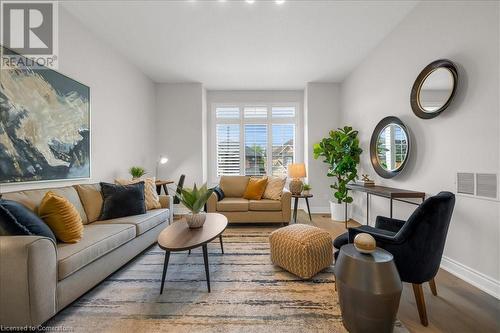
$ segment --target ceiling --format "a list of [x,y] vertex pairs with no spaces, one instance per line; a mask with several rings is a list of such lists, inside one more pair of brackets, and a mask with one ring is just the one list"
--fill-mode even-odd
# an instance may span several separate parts
[[341,82],[384,37],[413,9],[418,1],[310,1],[289,0],[279,6],[273,1],[256,0],[252,5],[242,0],[213,1],[186,0],[182,1],[76,1],[66,2],[62,5],[98,36],[111,45],[155,82],[202,82],[207,89],[304,89],[306,82]]

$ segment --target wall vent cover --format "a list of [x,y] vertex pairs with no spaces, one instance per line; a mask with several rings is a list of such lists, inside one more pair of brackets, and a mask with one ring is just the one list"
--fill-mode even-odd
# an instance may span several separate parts
[[457,193],[460,193],[474,195],[475,181],[474,177],[474,173],[457,173]]
[[477,190],[476,192],[477,196],[479,196],[496,199],[497,197],[498,185],[497,176],[496,174],[478,173],[476,175]]

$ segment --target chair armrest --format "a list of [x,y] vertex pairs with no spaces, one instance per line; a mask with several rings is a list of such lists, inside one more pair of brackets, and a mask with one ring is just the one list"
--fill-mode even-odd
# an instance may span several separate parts
[[161,207],[162,208],[170,209],[169,210],[169,223],[173,222],[174,209],[173,208],[173,197],[170,195],[159,195],[159,199]]
[[57,313],[56,289],[58,279],[57,274],[57,255],[56,246],[50,238],[35,236],[0,236],[0,323],[5,326],[22,326],[26,325],[37,326],[43,323]]
[[283,219],[283,222],[288,223],[290,222],[291,218],[291,192],[286,189],[284,189],[282,194],[281,201],[281,207]]
[[213,213],[217,211],[217,205],[218,199],[216,193],[212,193],[208,200],[206,204],[208,214],[209,213]]
[[382,229],[393,232],[398,232],[403,226],[406,222],[406,221],[390,218],[381,216],[377,216],[375,224],[375,228]]
[[349,238],[349,243],[353,243],[356,235],[360,233],[367,233],[373,236],[377,243],[377,247],[380,242],[387,244],[400,244],[404,241],[396,237],[396,235],[392,236],[383,233],[379,230],[373,227],[364,225],[359,227],[353,228],[348,228]]

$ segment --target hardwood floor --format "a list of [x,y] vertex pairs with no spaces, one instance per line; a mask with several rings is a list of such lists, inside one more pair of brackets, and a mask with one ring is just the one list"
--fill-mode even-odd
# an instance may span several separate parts
[[[411,283],[404,283],[403,292],[398,313],[398,317],[411,332],[479,332],[483,333],[490,332],[500,332],[500,301],[447,272],[440,269],[436,278],[437,297],[433,295],[428,283],[424,285],[424,293],[429,323],[429,327],[421,326]],[[313,214],[313,224],[326,230],[334,237],[346,231],[343,223],[331,221],[329,216],[320,214]],[[307,214],[303,211],[299,211],[298,222],[310,224]],[[353,227],[359,225],[356,221],[350,220],[348,225]]]

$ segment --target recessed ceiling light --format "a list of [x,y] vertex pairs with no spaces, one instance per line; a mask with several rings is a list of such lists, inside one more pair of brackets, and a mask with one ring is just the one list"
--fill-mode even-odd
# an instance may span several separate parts
[[276,4],[280,5],[285,3],[285,0],[276,0],[276,2],[275,0]]
[[245,0],[247,3],[252,4],[256,1],[254,0]]

